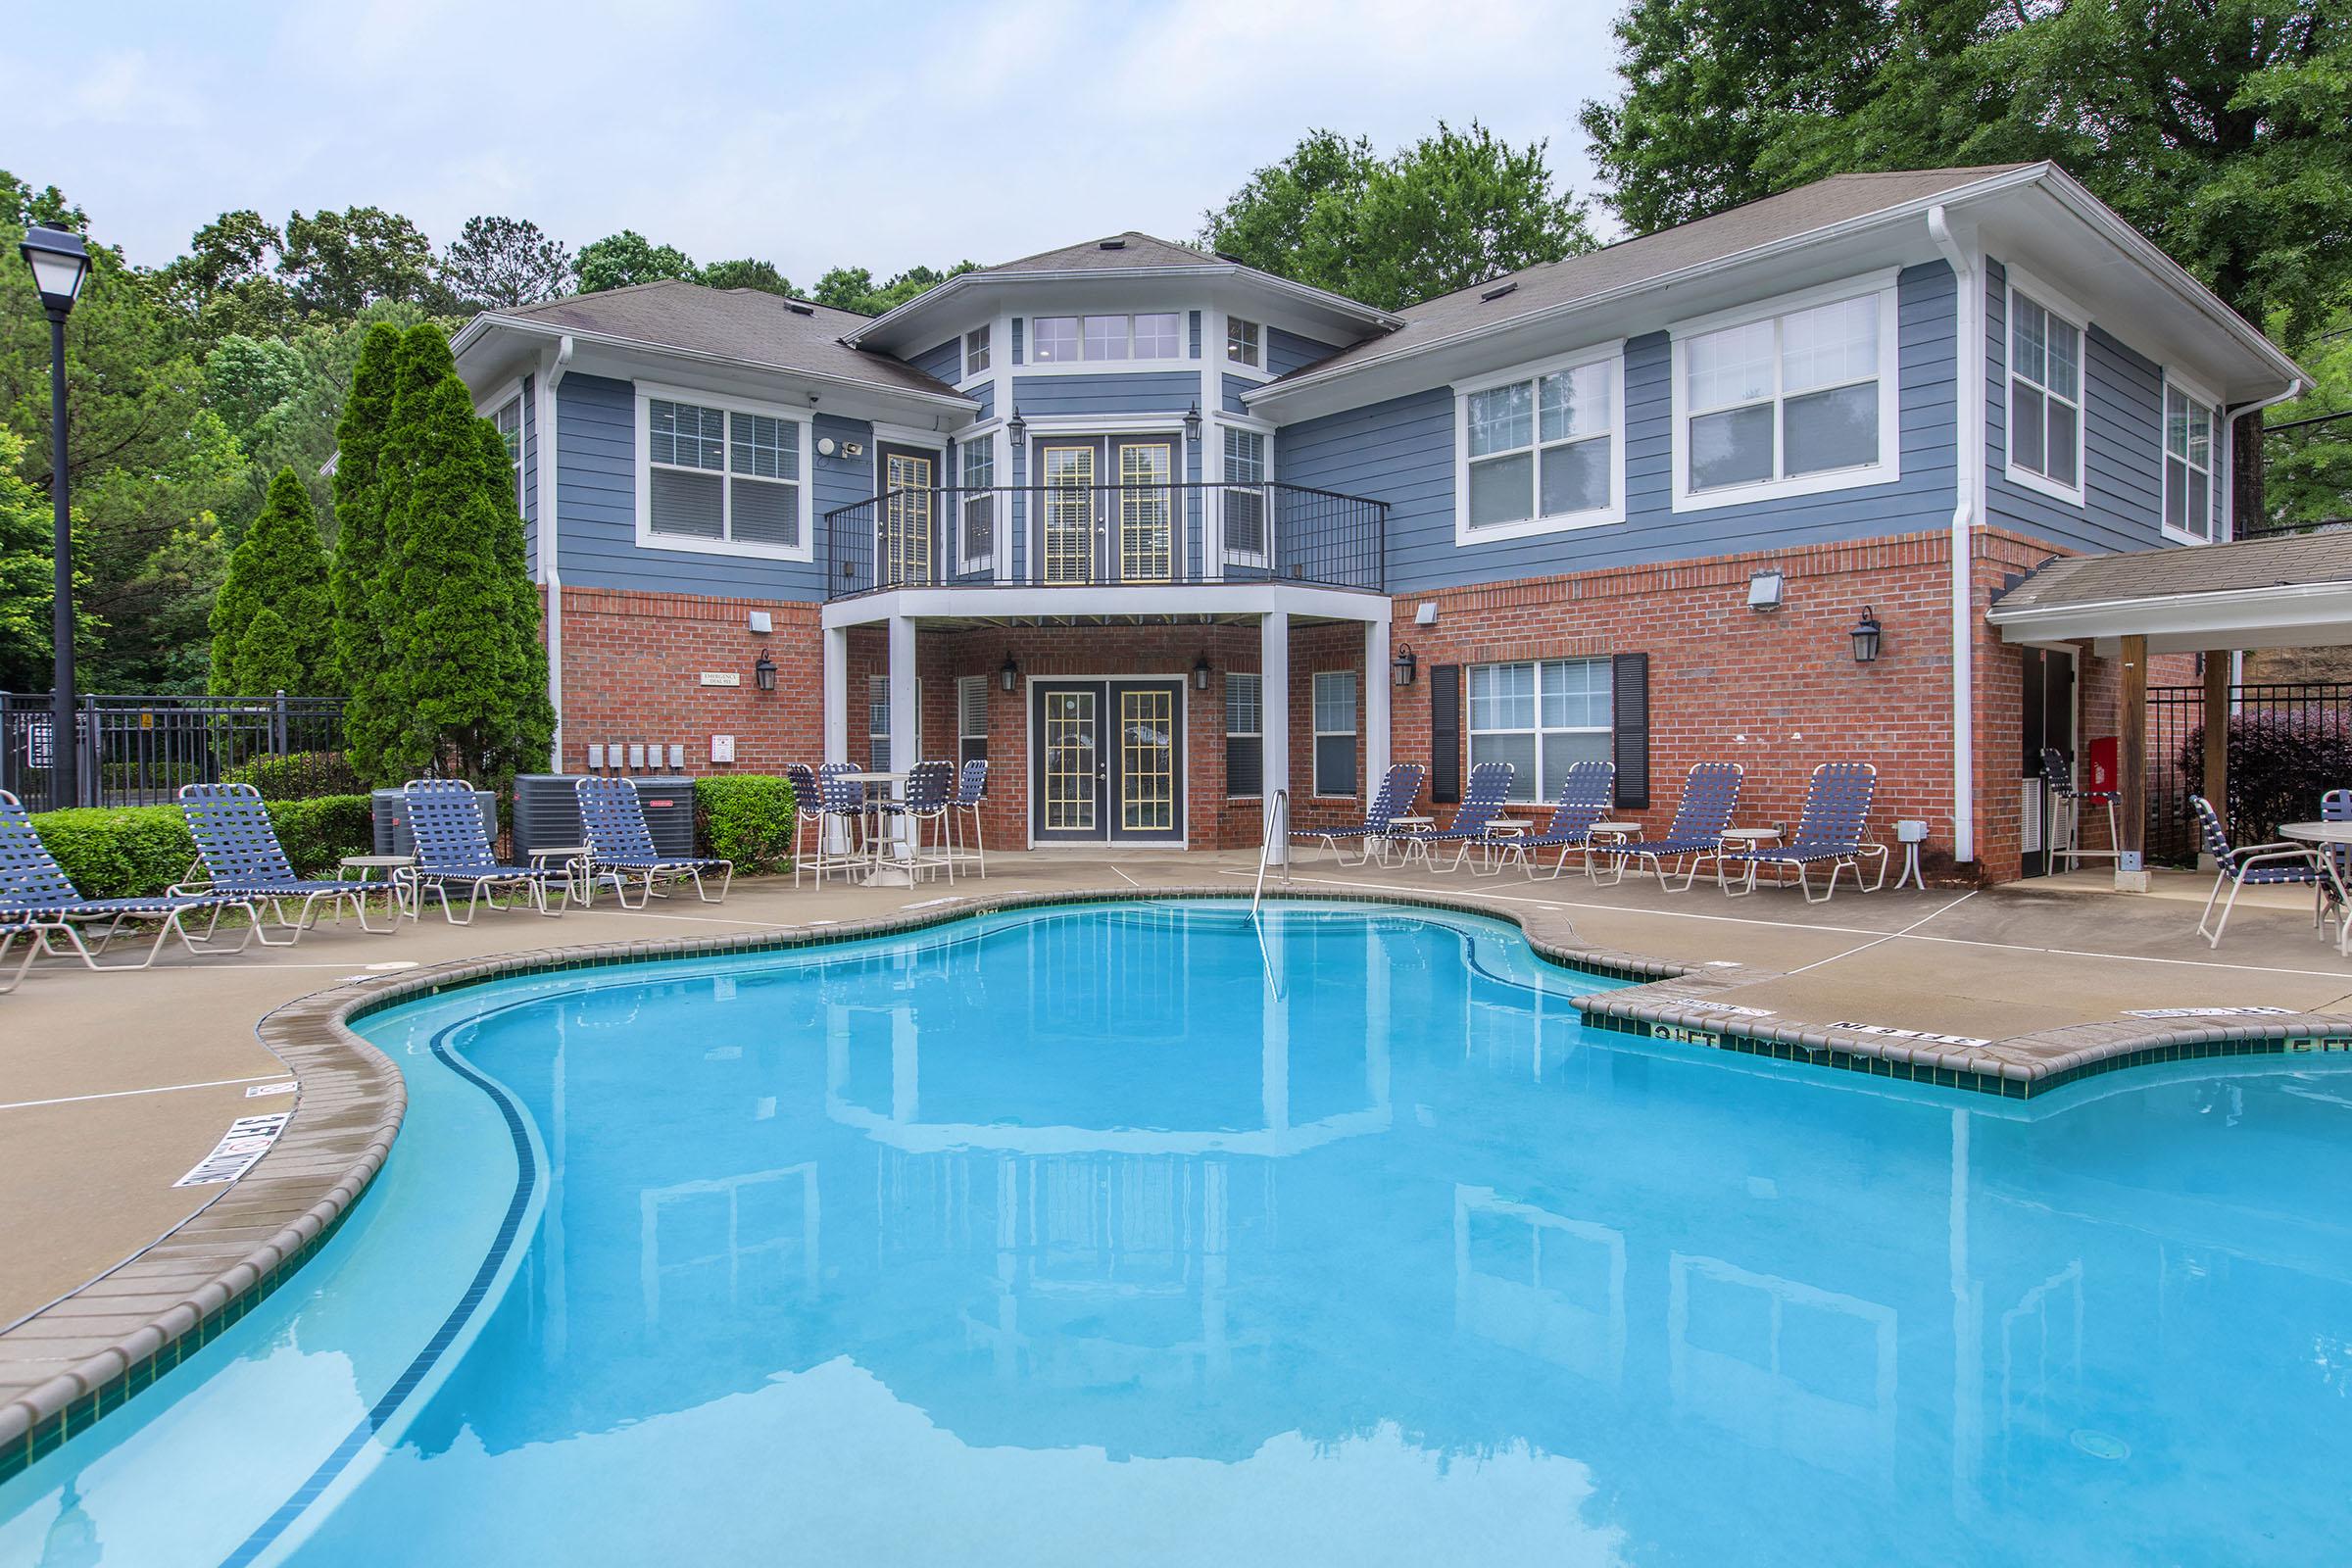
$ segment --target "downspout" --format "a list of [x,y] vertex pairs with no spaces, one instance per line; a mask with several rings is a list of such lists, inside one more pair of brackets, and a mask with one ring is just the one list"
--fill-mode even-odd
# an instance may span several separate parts
[[1973,533],[1984,496],[1986,460],[1984,412],[1985,392],[1982,282],[1968,250],[1956,241],[1948,225],[1944,206],[1936,204],[1926,215],[1930,236],[1952,269],[1955,278],[1955,324],[1956,422],[1955,506],[1950,524],[1953,814],[1955,861],[1965,864],[1976,860],[1973,760]]
[[573,337],[564,334],[551,362],[544,362],[538,378],[537,446],[537,552],[544,575],[547,597],[548,695],[555,716],[549,767],[552,772],[563,772],[564,745],[564,655],[562,582],[559,558],[558,495],[560,465],[560,444],[557,428],[557,392],[574,353]]
[[[2230,476],[2226,494],[2228,498],[2228,531],[2224,539],[2232,541],[2239,536],[2235,506],[2235,426],[2240,417],[2300,397],[2307,389],[2300,376],[2292,376],[2283,392],[2222,410],[2223,463],[2222,470]],[[2246,649],[2230,650],[2230,683],[2233,694],[2243,686],[2245,677],[2244,665]],[[2238,710],[2238,700],[2233,697],[2231,710],[2233,717]]]

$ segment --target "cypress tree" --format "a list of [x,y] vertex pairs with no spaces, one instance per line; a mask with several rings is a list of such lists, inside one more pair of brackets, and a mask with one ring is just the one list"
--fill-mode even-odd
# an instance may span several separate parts
[[384,563],[384,509],[377,468],[390,422],[403,347],[402,333],[382,321],[368,328],[356,363],[350,390],[338,427],[334,500],[339,534],[331,574],[336,655],[346,698],[344,721],[347,758],[363,779],[385,778],[379,765],[394,707],[383,690],[389,654],[374,601]]
[[213,636],[209,688],[216,695],[266,695],[279,688],[298,695],[330,695],[339,684],[333,635],[328,564],[309,493],[289,466],[272,478],[265,504],[231,554],[209,619]]

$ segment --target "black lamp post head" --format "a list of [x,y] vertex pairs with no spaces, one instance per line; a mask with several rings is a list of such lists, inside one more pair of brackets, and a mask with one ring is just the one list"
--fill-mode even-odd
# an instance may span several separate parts
[[19,248],[33,274],[36,289],[46,310],[60,314],[71,312],[91,267],[87,249],[79,235],[62,229],[35,227],[27,230]]

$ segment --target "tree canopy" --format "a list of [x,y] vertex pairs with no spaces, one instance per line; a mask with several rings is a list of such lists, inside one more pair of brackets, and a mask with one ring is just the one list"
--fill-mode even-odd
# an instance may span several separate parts
[[536,303],[562,295],[571,286],[575,267],[569,248],[544,234],[535,222],[506,217],[479,216],[466,220],[459,237],[445,248],[438,263],[438,278],[451,299],[467,311],[495,310]]
[[669,279],[693,280],[698,273],[694,262],[682,251],[668,245],[658,245],[630,228],[583,246],[577,261],[578,287],[583,294]]
[[291,468],[282,468],[270,485],[266,502],[228,557],[226,571],[210,612],[212,639],[209,688],[215,695],[266,695],[281,690],[298,695],[330,695],[338,689],[327,562],[310,495]]

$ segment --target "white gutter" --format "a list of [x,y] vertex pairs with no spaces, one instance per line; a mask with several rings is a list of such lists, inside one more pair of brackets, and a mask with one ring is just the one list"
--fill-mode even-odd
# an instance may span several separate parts
[[2227,493],[2227,521],[2230,528],[2225,538],[2233,539],[2237,536],[2235,511],[2236,495],[2234,450],[2236,421],[2243,416],[2297,398],[2307,389],[2299,373],[2290,379],[2287,388],[2280,393],[2235,406],[2225,406],[2223,423],[2224,470],[2231,476]]
[[551,359],[543,359],[537,384],[536,468],[537,552],[546,583],[547,616],[548,696],[555,715],[549,770],[562,773],[564,753],[564,654],[562,582],[559,560],[558,492],[560,458],[557,424],[557,392],[575,351],[572,336],[564,335]]
[[842,342],[855,347],[887,328],[894,328],[972,288],[996,285],[1099,281],[1108,278],[1245,278],[1271,291],[1341,316],[1392,330],[1404,325],[1404,318],[1323,289],[1285,278],[1240,263],[1203,261],[1200,264],[1167,264],[1137,268],[1062,269],[1012,272],[989,270],[960,273],[843,335]]
[[1975,861],[1973,651],[1973,533],[1984,488],[1986,458],[1984,413],[1985,390],[1984,329],[1980,321],[1984,299],[1980,270],[1971,254],[1952,235],[1943,204],[1929,207],[1926,218],[1929,234],[1955,275],[1956,395],[1955,506],[1950,524],[1950,619],[1954,858],[1961,864]]

